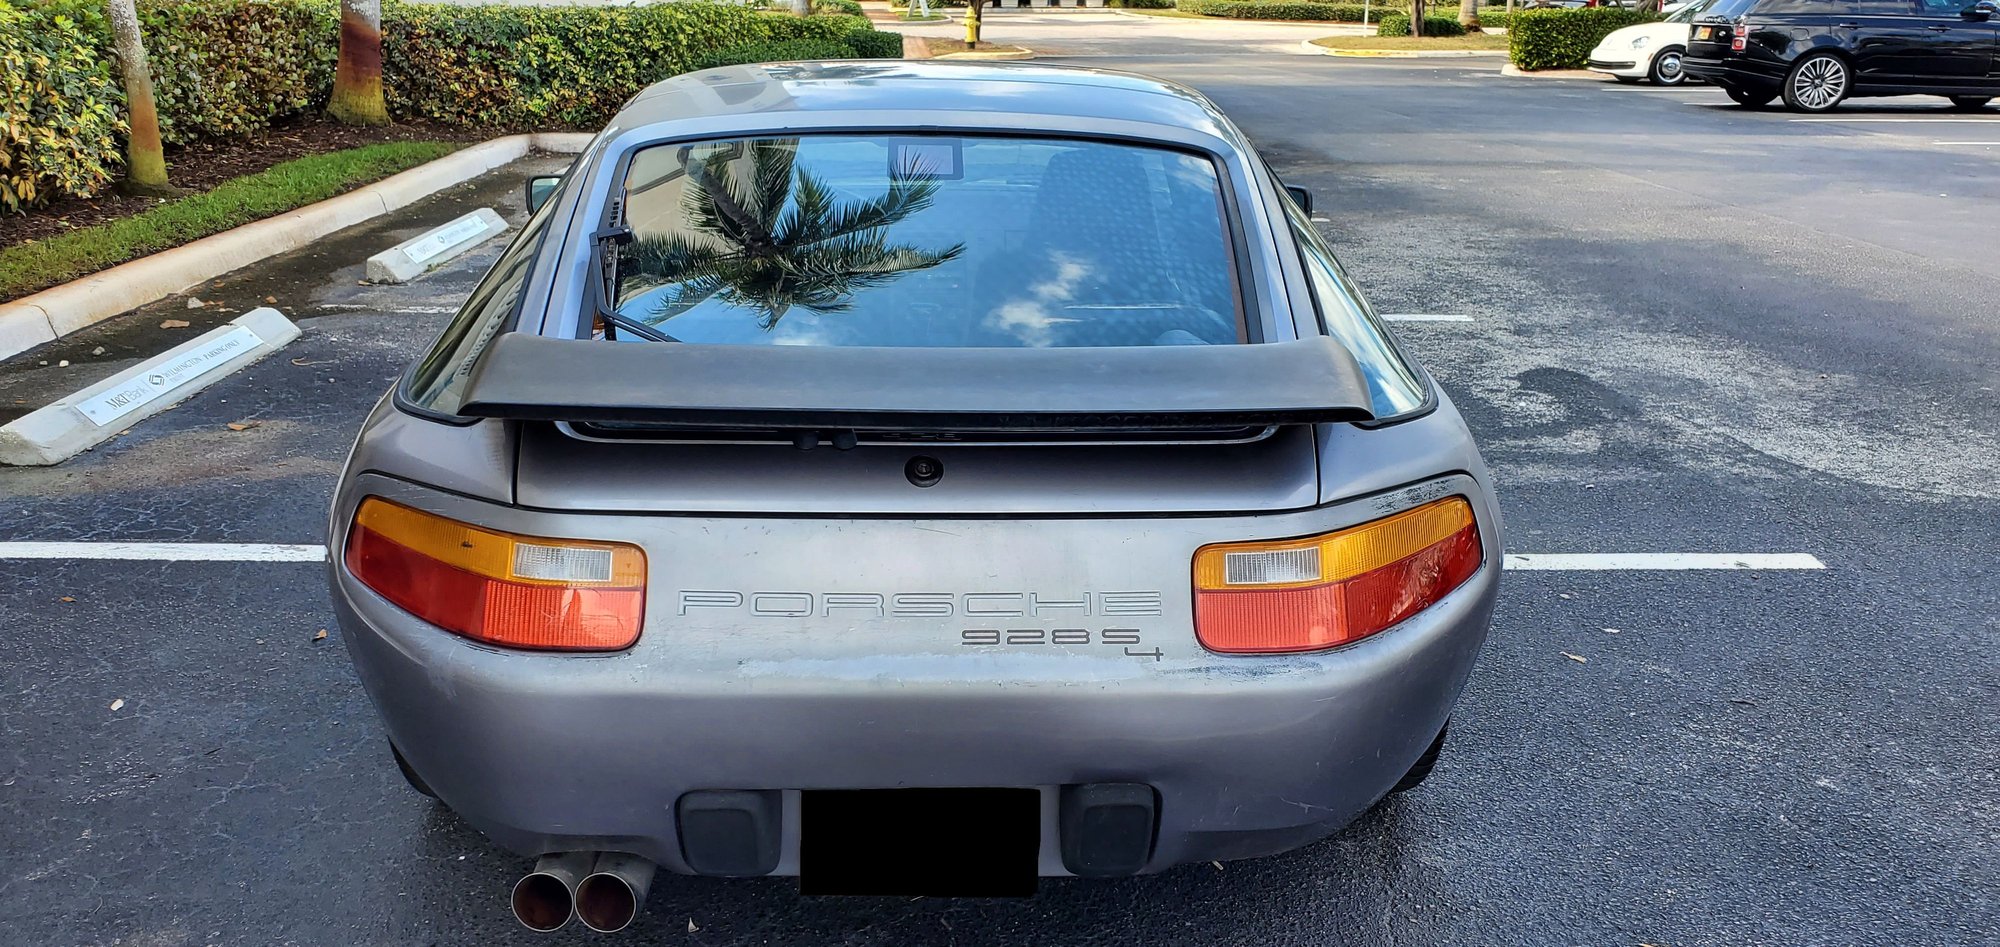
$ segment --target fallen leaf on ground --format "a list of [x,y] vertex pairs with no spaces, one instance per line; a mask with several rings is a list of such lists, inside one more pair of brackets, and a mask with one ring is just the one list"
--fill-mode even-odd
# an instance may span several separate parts
[[71,363],[67,360],[60,360],[58,363],[58,367],[68,367]]
[[189,327],[191,323],[185,320],[173,319],[165,319],[158,326],[163,329],[172,329]]
[[104,346],[97,346],[89,353],[94,356],[101,356],[105,354],[107,350]]
[[688,933],[696,933],[699,929],[691,917],[688,921],[687,928]]
[[328,631],[323,628],[317,631],[312,640],[317,641],[322,640],[328,637]]
[[121,697],[111,702],[108,709],[115,711],[119,710],[123,707],[125,702]]
[[290,359],[290,363],[296,366],[307,366],[315,363],[309,361],[303,357],[298,357]]
[[1559,598],[1566,600],[1572,599],[1574,597],[1569,593],[1559,593]]
[[263,301],[268,304],[274,304],[278,301],[275,296],[266,296]]
[[235,422],[231,422],[226,425],[229,430],[238,432],[247,430],[259,426],[261,422],[254,421]]
[[1559,652],[1564,656],[1578,663],[1587,663],[1587,658],[1576,654],[1564,651],[1565,652]]
[[199,298],[191,297],[186,300],[186,308],[191,309],[201,309],[205,304]]
[[74,597],[68,596],[62,596],[60,600],[65,603],[72,603],[76,601]]
[[1621,632],[1620,628],[1606,627],[1602,631],[1612,634],[1617,634]]

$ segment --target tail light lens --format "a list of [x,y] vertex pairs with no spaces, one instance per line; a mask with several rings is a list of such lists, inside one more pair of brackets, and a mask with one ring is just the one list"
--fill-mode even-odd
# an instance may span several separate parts
[[1746,23],[1739,22],[1734,24],[1732,44],[1731,45],[1732,51],[1745,51],[1747,42],[1748,28]]
[[640,636],[644,600],[645,554],[633,545],[525,537],[484,529],[372,497],[360,504],[343,553],[346,567],[358,580],[391,602],[427,622],[470,639],[513,648],[568,651],[612,651],[630,647]]
[[1231,653],[1282,653],[1332,648],[1378,633],[1433,604],[1474,575],[1484,558],[1472,509],[1463,497],[1451,497],[1362,525],[1319,536],[1290,540],[1209,545],[1195,552],[1194,571],[1197,637],[1210,650]]

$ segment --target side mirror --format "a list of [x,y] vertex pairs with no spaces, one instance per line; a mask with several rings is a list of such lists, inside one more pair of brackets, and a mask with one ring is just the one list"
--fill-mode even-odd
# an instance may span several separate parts
[[531,213],[540,209],[560,184],[562,180],[561,176],[546,175],[530,177],[526,183],[526,206]]
[[1313,212],[1314,206],[1312,193],[1307,189],[1302,187],[1286,185],[1284,189],[1299,209],[1308,214]]

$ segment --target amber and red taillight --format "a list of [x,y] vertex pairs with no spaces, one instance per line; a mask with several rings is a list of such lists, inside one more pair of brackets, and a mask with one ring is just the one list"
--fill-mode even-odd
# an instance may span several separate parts
[[424,621],[473,640],[511,648],[565,651],[614,651],[630,647],[641,635],[646,567],[644,552],[634,545],[521,536],[480,528],[373,497],[360,503],[343,555],[348,572],[375,592]]
[[1347,644],[1386,629],[1432,605],[1470,578],[1483,563],[1483,551],[1472,509],[1463,497],[1451,497],[1357,526],[1317,536],[1278,541],[1213,544],[1197,550],[1194,560],[1194,588],[1197,638],[1210,650],[1231,653],[1276,653],[1318,650]]

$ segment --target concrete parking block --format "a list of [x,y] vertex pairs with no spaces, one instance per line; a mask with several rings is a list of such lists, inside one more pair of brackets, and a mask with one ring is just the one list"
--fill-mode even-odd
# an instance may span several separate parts
[[507,223],[491,208],[481,208],[370,257],[366,262],[366,277],[376,283],[404,283],[445,263],[485,241],[506,231]]
[[105,441],[138,422],[162,412],[230,374],[257,361],[297,338],[301,331],[275,308],[260,307],[219,327],[0,427],[0,465],[51,466]]

